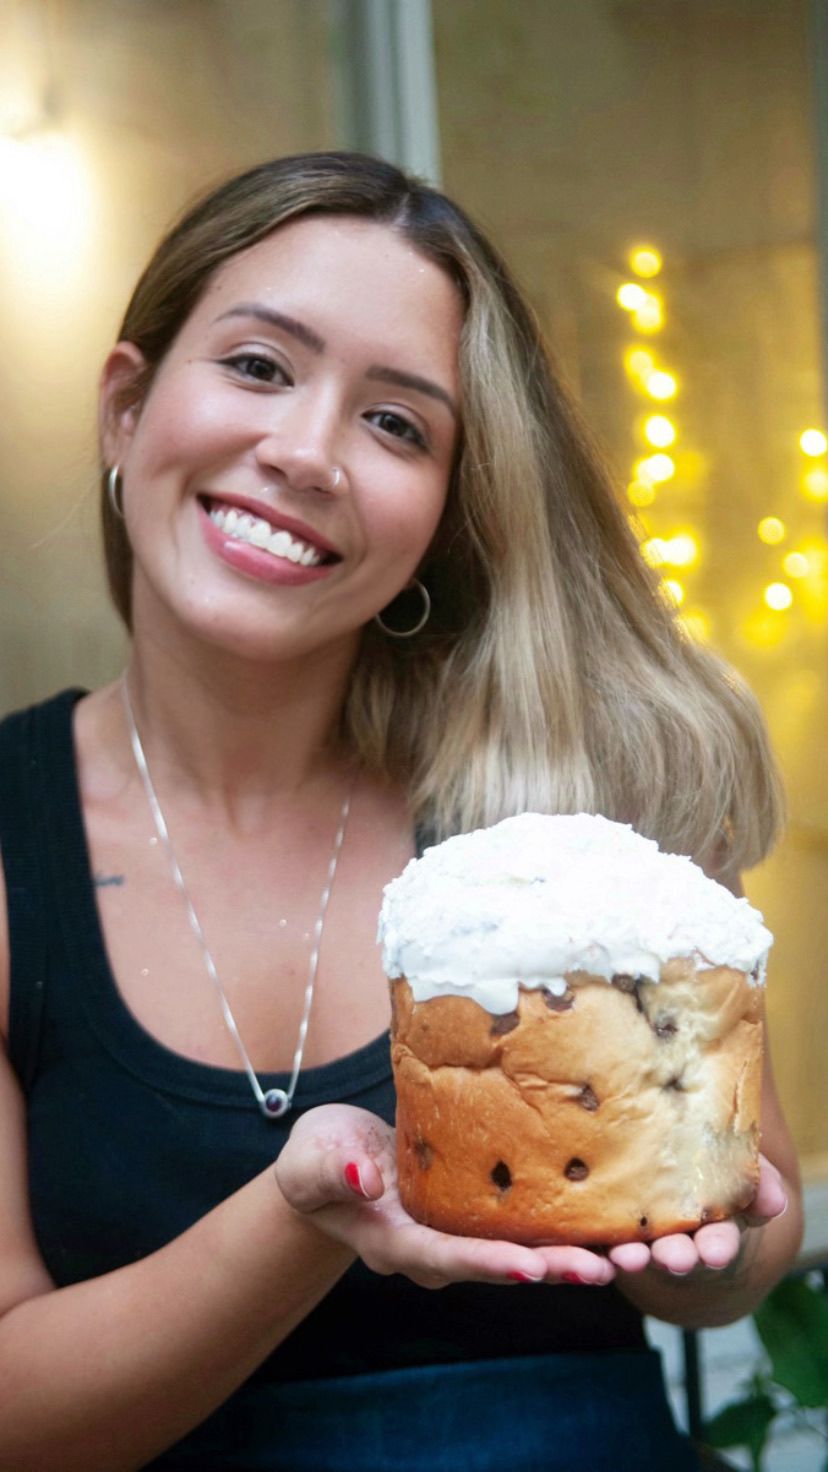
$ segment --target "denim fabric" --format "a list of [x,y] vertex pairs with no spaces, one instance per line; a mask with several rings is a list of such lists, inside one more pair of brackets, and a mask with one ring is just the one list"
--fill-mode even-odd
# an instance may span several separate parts
[[688,1441],[676,1432],[664,1391],[659,1356],[652,1350],[597,1355],[577,1354],[479,1361],[462,1365],[432,1366],[280,1385],[250,1384],[177,1447],[151,1464],[153,1472],[369,1472],[698,1472],[699,1464]]

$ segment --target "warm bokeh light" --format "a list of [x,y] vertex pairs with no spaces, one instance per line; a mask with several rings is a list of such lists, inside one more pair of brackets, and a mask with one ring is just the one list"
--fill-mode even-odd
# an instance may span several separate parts
[[650,537],[641,544],[641,551],[644,558],[651,566],[656,567],[662,566],[666,560],[667,543],[664,539],[656,537]]
[[634,467],[634,478],[652,484],[660,484],[668,481],[675,475],[675,463],[669,455],[660,453],[638,460]]
[[629,257],[629,264],[635,274],[646,279],[654,278],[661,271],[663,262],[660,253],[651,246],[641,246],[632,250]]
[[689,567],[697,561],[699,554],[698,541],[691,532],[683,532],[669,538],[651,537],[642,543],[641,550],[646,561],[652,566],[657,567],[665,565]]
[[662,586],[676,605],[680,606],[684,603],[686,596],[686,591],[683,585],[678,581],[674,579],[665,579]]
[[710,638],[712,629],[710,616],[703,610],[699,609],[685,610],[677,621],[690,638],[696,642],[706,642]]
[[663,311],[660,299],[651,293],[645,293],[645,300],[632,311],[632,322],[636,329],[644,333],[650,333],[660,330],[663,325]]
[[0,234],[4,234],[10,248],[16,278],[43,297],[72,287],[73,270],[85,262],[94,210],[85,158],[73,140],[59,132],[37,132],[22,138],[0,137]]
[[807,576],[810,570],[810,566],[808,558],[800,552],[790,552],[784,557],[782,565],[785,572],[788,576],[795,579]]
[[804,474],[802,482],[804,494],[810,499],[817,502],[823,502],[828,501],[828,471],[820,467],[815,467]]
[[801,434],[799,443],[803,453],[810,457],[818,457],[826,453],[828,449],[828,439],[822,431],[814,428],[808,428]]
[[782,582],[772,582],[765,588],[763,596],[764,601],[768,607],[776,611],[782,611],[790,607],[793,601],[792,591],[788,585]]
[[616,292],[616,300],[619,306],[628,311],[636,311],[643,307],[649,298],[649,294],[639,283],[623,283]]
[[628,375],[635,378],[646,380],[655,370],[655,365],[652,353],[643,348],[637,346],[626,349],[624,356],[624,367]]
[[656,448],[663,449],[673,444],[676,438],[676,428],[670,419],[663,415],[651,415],[644,424],[644,435],[648,442]]
[[674,375],[663,370],[655,370],[645,378],[645,384],[646,392],[653,398],[660,401],[668,401],[676,395],[678,387],[677,379]]
[[699,553],[699,546],[696,538],[692,533],[686,532],[675,535],[667,541],[667,554],[665,561],[676,566],[691,566],[697,561]]
[[783,541],[787,533],[784,522],[777,517],[767,516],[760,520],[757,527],[757,533],[761,541],[769,545],[776,545]]
[[653,504],[656,494],[655,486],[650,482],[634,480],[627,486],[627,495],[630,502],[635,506],[643,509]]

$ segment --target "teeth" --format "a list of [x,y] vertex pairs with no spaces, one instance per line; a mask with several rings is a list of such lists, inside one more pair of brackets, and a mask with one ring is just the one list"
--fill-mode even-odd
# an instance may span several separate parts
[[266,521],[260,519],[255,521],[249,533],[250,541],[253,545],[261,548],[268,545],[271,533],[271,529],[269,525]]
[[217,527],[237,539],[248,543],[277,556],[303,566],[316,566],[322,561],[321,554],[313,547],[293,538],[284,530],[274,531],[268,522],[261,518],[255,518],[247,513],[240,513],[234,508],[215,507],[210,509],[210,518]]

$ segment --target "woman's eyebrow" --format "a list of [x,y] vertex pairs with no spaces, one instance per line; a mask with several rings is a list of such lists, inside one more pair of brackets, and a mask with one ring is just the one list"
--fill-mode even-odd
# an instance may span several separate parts
[[388,366],[376,364],[370,366],[365,375],[367,379],[384,381],[421,392],[445,404],[455,419],[459,421],[459,412],[455,402],[447,390],[428,378]]
[[303,323],[285,314],[260,304],[252,303],[241,303],[219,316],[215,321],[221,321],[231,317],[251,317],[278,327],[294,337],[314,353],[321,354],[326,346],[324,339]]
[[[327,344],[322,337],[307,325],[288,315],[259,303],[240,303],[219,316],[215,321],[221,321],[233,317],[249,317],[266,322],[287,332],[316,354],[324,352]],[[380,364],[372,364],[366,372],[366,379],[391,383],[423,393],[445,404],[455,419],[459,421],[459,410],[451,395],[437,383],[420,375]]]

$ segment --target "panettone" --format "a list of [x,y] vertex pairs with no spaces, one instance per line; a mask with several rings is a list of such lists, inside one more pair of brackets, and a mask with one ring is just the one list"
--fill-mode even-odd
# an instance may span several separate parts
[[757,1183],[762,1045],[761,1003],[769,934],[756,910],[704,875],[689,859],[665,853],[627,827],[598,817],[526,815],[430,848],[386,889],[379,929],[393,1000],[392,1052],[398,1100],[397,1133],[400,1192],[414,1218],[446,1232],[530,1243],[559,1242],[600,1245],[661,1236],[732,1215],[749,1203]]

